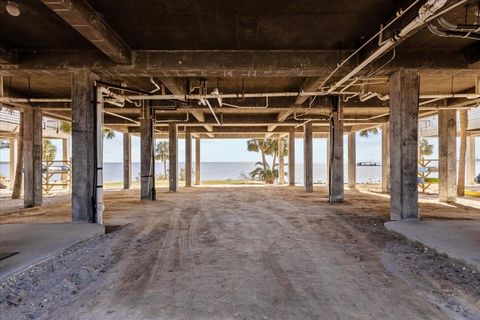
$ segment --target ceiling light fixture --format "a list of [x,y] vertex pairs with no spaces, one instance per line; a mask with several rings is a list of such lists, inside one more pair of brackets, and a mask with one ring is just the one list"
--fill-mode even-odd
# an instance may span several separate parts
[[21,12],[20,9],[20,7],[18,3],[14,1],[7,1],[6,7],[5,8],[7,12],[11,15],[15,17],[19,16]]

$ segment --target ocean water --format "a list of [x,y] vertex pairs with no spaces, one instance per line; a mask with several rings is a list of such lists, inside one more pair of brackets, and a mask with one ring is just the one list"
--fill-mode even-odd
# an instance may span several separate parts
[[[243,175],[248,175],[255,167],[255,163],[245,162],[203,162],[201,165],[201,180],[216,180],[241,179]],[[371,167],[357,166],[357,183],[381,182],[381,166]],[[119,162],[108,162],[103,165],[104,173],[104,181],[123,181],[123,163]],[[314,183],[324,183],[326,180],[326,163],[314,163]],[[296,179],[296,183],[303,183],[303,163],[297,163],[295,173]],[[0,174],[9,178],[9,163],[2,162],[0,165]],[[134,179],[138,178],[140,174],[140,163],[132,163],[132,174]],[[155,168],[155,174],[163,174],[163,164],[156,161]],[[345,165],[344,177],[346,183],[348,178],[348,173]],[[179,163],[179,168],[184,167],[184,163]],[[288,166],[285,166],[285,172],[288,172]],[[288,181],[288,177],[285,179]]]

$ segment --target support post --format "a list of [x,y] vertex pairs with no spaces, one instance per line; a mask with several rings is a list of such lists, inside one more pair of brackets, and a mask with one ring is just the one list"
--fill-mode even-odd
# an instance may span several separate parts
[[289,185],[291,186],[295,186],[295,130],[296,129],[292,128],[289,133],[288,156],[289,167],[288,171],[289,179]]
[[131,135],[128,133],[123,133],[123,188],[126,189],[130,189],[132,182],[132,176],[131,147]]
[[304,124],[304,186],[306,192],[313,192],[313,133],[313,126],[312,122],[308,122]]
[[332,96],[332,110],[330,118],[330,147],[329,170],[329,203],[340,203],[344,202],[344,173],[343,150],[343,127],[342,112],[340,104],[340,96]]
[[[70,155],[69,142],[69,138],[63,138],[62,141],[62,160],[65,161],[70,161]],[[68,175],[69,174],[65,173],[62,175],[62,179],[64,183],[67,183],[68,181]],[[68,185],[64,185],[63,187],[64,189],[68,187]]]
[[461,197],[465,196],[465,187],[466,169],[467,147],[467,139],[468,117],[468,110],[460,110],[459,114],[460,148],[459,153],[457,177],[458,178],[457,183],[457,196]]
[[391,75],[390,80],[390,174],[391,183],[390,188],[391,195],[390,200],[391,205],[390,210],[390,214],[391,220],[418,219],[418,125],[419,103],[419,79],[417,70],[407,69],[402,69]]
[[457,132],[456,127],[456,110],[440,110],[438,116],[438,126],[439,148],[439,201],[444,202],[454,202],[457,200],[456,179],[456,136]]
[[348,135],[348,185],[350,189],[355,189],[356,187],[356,133],[351,131]]
[[330,165],[330,144],[330,135],[326,140],[326,175],[325,173],[326,179],[326,183],[327,187],[329,186],[329,182],[330,178],[329,175],[330,169],[329,171]]
[[185,175],[186,179],[185,183],[186,187],[191,187],[192,185],[192,136],[190,131],[187,127],[185,134]]
[[201,165],[201,141],[200,137],[196,137],[195,140],[195,185],[200,185],[201,181],[201,171],[200,173]]
[[42,111],[38,108],[28,108],[24,110],[24,118],[25,122],[24,131],[24,207],[28,208],[29,207],[37,206],[42,204]]
[[469,136],[467,139],[467,173],[466,184],[468,185],[472,185],[474,184],[474,180],[476,176],[476,161],[475,136]]
[[176,192],[178,189],[178,129],[176,124],[170,122],[169,127],[169,190],[172,192]]
[[9,139],[9,174],[10,186],[10,190],[13,190],[14,182],[15,178],[16,158],[16,150],[15,139],[11,138],[13,139]]
[[102,162],[98,160],[103,158],[102,137],[103,111],[102,102],[98,100],[98,96],[95,87],[95,82],[96,76],[87,69],[73,71],[72,82],[72,160],[72,221],[77,222],[102,223],[103,204],[102,201]]
[[142,108],[142,116],[140,120],[140,126],[141,124],[140,132],[141,166],[140,170],[141,180],[141,200],[152,201],[156,201],[155,176],[154,149],[154,142],[153,133],[154,127],[152,111],[149,104],[147,102]]
[[279,184],[282,185],[285,183],[285,177],[284,179],[285,174],[284,169],[284,142],[283,138],[279,138],[278,142],[279,154]]
[[382,127],[382,193],[390,193],[390,132],[390,128],[389,123],[384,123]]

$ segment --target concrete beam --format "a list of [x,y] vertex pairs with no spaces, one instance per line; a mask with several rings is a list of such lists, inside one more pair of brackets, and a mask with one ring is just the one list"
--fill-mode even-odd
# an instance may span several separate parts
[[348,185],[350,189],[355,189],[356,187],[356,132],[352,132],[348,134]]
[[[202,51],[196,50],[165,51],[157,50],[138,50],[132,52],[134,64],[130,65],[115,64],[96,52],[71,50],[65,51],[38,50],[34,52],[21,52],[18,59],[22,63],[2,65],[0,75],[11,76],[44,75],[46,71],[54,75],[69,74],[73,69],[82,68],[89,68],[101,75],[113,77],[146,77],[151,76],[170,77],[322,77],[335,68],[340,61],[351,53],[351,51],[333,50],[288,50],[284,51],[250,50],[229,51],[225,50]],[[388,72],[400,67],[419,68],[426,70],[448,69],[453,70],[467,70],[469,66],[464,56],[457,52],[436,50],[432,51],[425,50],[421,51],[402,51],[383,71]],[[338,75],[346,74],[355,64],[352,58],[338,73]],[[382,63],[373,63],[372,68],[380,67]]]
[[457,198],[456,182],[456,163],[457,165],[456,156],[456,127],[456,110],[440,110],[438,114],[438,130],[439,152],[439,201],[444,202],[456,202]]
[[202,110],[192,109],[190,110],[189,108],[189,111],[195,118],[198,122],[205,122],[205,118],[204,113]]
[[159,77],[160,80],[171,93],[175,95],[186,95],[187,91],[185,86],[185,82],[184,84],[181,79],[174,77]]
[[70,26],[81,34],[114,62],[118,64],[131,64],[132,53],[130,49],[120,37],[106,24],[101,15],[95,12],[89,4],[82,0],[65,0],[61,1],[55,0],[42,0],[42,2],[66,22]]
[[172,192],[176,192],[178,189],[178,128],[176,124],[169,124],[169,190]]
[[200,185],[201,181],[201,170],[200,172],[201,166],[201,139],[198,137],[196,137],[195,140],[195,185]]
[[343,128],[342,113],[340,103],[340,96],[332,96],[332,110],[330,120],[330,146],[329,169],[329,203],[342,203],[344,200],[344,173],[343,150]]
[[308,122],[304,124],[304,186],[306,192],[313,192],[313,151],[312,122]]
[[42,204],[42,123],[42,112],[40,109],[32,108],[28,108],[24,110],[24,173],[24,207],[28,208],[29,207],[37,206]]
[[288,167],[289,185],[291,186],[295,186],[295,128],[291,128],[289,132],[288,153]]
[[93,106],[92,101],[95,101],[95,90],[94,83],[96,76],[88,70],[82,69],[74,72],[72,78],[72,91],[71,95],[72,101],[72,222],[87,222],[94,223],[98,222],[97,209],[92,200],[96,198],[96,186],[93,181],[96,181],[97,170],[96,159],[98,151],[96,147],[95,135],[97,124],[95,120],[97,118],[96,113],[97,106]]
[[190,187],[192,184],[192,135],[188,128],[185,134],[185,175],[186,179],[185,184],[186,187]]
[[389,123],[385,123],[382,127],[382,133],[381,131],[382,137],[382,193],[390,193],[390,134]]
[[279,112],[277,116],[277,121],[280,122],[284,122],[294,111],[294,109],[292,108],[287,110]]
[[419,90],[419,77],[416,70],[411,70],[401,69],[390,76],[390,175],[391,183],[390,188],[391,192],[390,203],[390,220],[418,219],[418,138]]
[[140,161],[141,191],[141,200],[154,201],[156,200],[155,178],[154,151],[155,147],[154,145],[153,128],[154,130],[152,111],[148,103],[142,107],[142,116],[140,120],[140,153],[141,157]]
[[132,182],[132,175],[131,142],[131,134],[127,133],[123,133],[123,188],[126,189],[130,189]]

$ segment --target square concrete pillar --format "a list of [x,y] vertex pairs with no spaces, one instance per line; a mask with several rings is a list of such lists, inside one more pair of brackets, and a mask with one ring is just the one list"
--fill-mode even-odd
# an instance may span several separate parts
[[37,206],[42,204],[42,111],[38,108],[28,108],[24,110],[24,194],[24,207],[30,207]]
[[132,182],[132,176],[131,147],[131,135],[128,133],[123,133],[123,188],[126,189],[130,189]]
[[356,187],[356,133],[351,131],[348,135],[348,185],[350,189],[355,189]]
[[142,115],[140,121],[141,128],[140,129],[140,157],[141,195],[141,200],[152,201],[156,201],[155,176],[154,147],[154,139],[153,135],[154,127],[154,122],[152,111],[148,103],[142,107]]
[[185,183],[186,187],[190,187],[192,184],[192,136],[190,131],[187,127],[185,134],[185,175],[186,179]]
[[169,126],[169,190],[172,192],[176,192],[178,189],[178,129],[176,124],[170,123]]
[[291,186],[295,186],[295,130],[293,127],[289,132],[289,140],[288,149],[289,147],[288,154],[288,167],[289,185]]
[[200,137],[196,137],[195,140],[195,185],[200,185],[201,181],[201,152],[201,141]]
[[474,180],[476,176],[476,159],[475,140],[476,136],[468,136],[467,141],[467,155],[466,176],[466,184],[468,185],[472,185],[474,184]]
[[340,104],[340,96],[332,96],[332,110],[330,118],[330,137],[329,172],[329,203],[342,203],[344,200],[344,172],[343,149],[343,127],[342,112]]
[[285,183],[285,177],[284,179],[285,174],[284,169],[284,147],[285,147],[283,138],[279,138],[278,140],[279,156],[279,184],[282,185]]
[[439,163],[439,201],[444,202],[454,202],[457,200],[456,179],[457,170],[456,165],[456,136],[457,132],[456,127],[456,110],[440,110],[438,114]]
[[304,124],[304,186],[306,192],[313,192],[313,126],[312,122],[308,122]]
[[384,123],[382,127],[382,133],[381,131],[382,137],[382,193],[390,193],[390,136],[389,123]]
[[391,181],[390,188],[390,204],[391,202],[390,214],[391,220],[418,219],[418,124],[419,102],[419,78],[416,70],[406,69],[401,69],[393,74],[390,78],[390,172],[390,177]]
[[103,121],[103,111],[101,105],[95,104],[98,100],[95,84],[96,76],[88,70],[82,69],[73,72],[72,79],[72,91],[71,95],[72,101],[72,208],[72,222],[79,222],[102,223],[102,219],[101,214],[103,210],[103,204],[101,204],[101,198],[102,182],[97,179],[102,176],[101,173],[102,163],[97,160],[102,157],[102,132],[101,128]]
[[10,190],[14,189],[13,188],[15,177],[16,159],[17,155],[16,150],[16,139],[9,139],[9,174],[10,186]]

